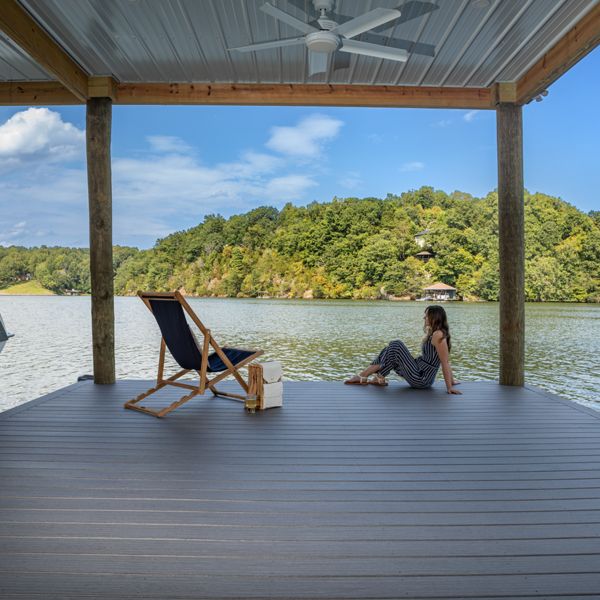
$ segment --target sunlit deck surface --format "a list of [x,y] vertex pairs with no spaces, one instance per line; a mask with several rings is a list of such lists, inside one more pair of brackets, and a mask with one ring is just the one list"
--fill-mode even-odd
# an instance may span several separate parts
[[[464,396],[449,397],[441,388],[428,391],[411,390],[396,382],[387,388],[351,387],[331,382],[286,383],[284,408],[247,415],[239,402],[209,397],[195,399],[162,420],[122,409],[123,402],[148,387],[148,382],[122,381],[113,386],[75,385],[0,415],[1,446],[0,480],[0,596],[4,598],[279,598],[600,598],[600,414],[531,389],[504,388],[492,383],[463,383]],[[179,390],[163,394],[170,401]]]

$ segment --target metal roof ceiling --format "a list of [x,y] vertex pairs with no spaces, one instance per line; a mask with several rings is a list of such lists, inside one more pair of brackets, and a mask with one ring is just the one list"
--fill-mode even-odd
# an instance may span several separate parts
[[[249,53],[228,52],[226,48],[280,38],[298,36],[298,32],[259,10],[265,0],[19,0],[21,4],[91,76],[111,75],[121,82],[278,83],[316,83],[486,87],[497,81],[515,81],[569,29],[597,4],[598,0],[433,0],[438,10],[395,26],[385,26],[369,34],[382,36],[383,43],[393,45],[396,38],[435,45],[435,57],[414,54],[404,63],[352,55],[349,68],[306,79],[306,48],[292,47]],[[52,79],[10,40],[0,36],[0,79],[8,81],[39,81]],[[376,7],[398,7],[398,0],[338,0],[336,8],[339,13],[354,17]],[[304,2],[304,12],[288,0],[271,0],[281,9],[305,21],[313,20],[315,16],[310,0]]]

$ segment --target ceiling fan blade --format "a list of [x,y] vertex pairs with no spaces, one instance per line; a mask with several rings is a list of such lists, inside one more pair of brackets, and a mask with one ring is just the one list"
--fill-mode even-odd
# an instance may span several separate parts
[[318,73],[323,73],[327,72],[328,60],[329,54],[327,53],[310,51],[309,49],[308,54],[308,76],[310,77]]
[[292,38],[263,42],[235,48],[228,48],[228,51],[249,52],[282,47],[298,45],[305,43],[305,37],[295,37],[297,38]]
[[378,58],[387,59],[403,62],[407,61],[409,55],[406,50],[397,48],[364,42],[344,39],[338,51]]
[[318,31],[318,29],[279,9],[267,2],[260,6],[260,10],[298,30],[306,34]]
[[395,24],[399,24],[419,17],[439,9],[439,6],[430,2],[423,2],[416,0],[411,0],[397,7],[397,8],[402,14],[399,21]]
[[351,58],[349,53],[338,52],[336,51],[334,55],[333,66],[333,70],[336,71],[347,69],[350,67],[350,62]]
[[394,20],[400,18],[402,13],[396,9],[377,8],[333,28],[331,31],[348,39],[356,36],[364,32]]
[[381,35],[366,33],[361,35],[360,41],[381,45],[388,47],[403,49],[412,54],[418,54],[433,57],[436,55],[436,48],[434,45],[397,38],[391,38]]

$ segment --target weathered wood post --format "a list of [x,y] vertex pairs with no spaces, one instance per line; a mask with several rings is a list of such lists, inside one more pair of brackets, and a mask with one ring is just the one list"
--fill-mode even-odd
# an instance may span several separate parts
[[87,100],[86,129],[87,161],[89,206],[90,241],[91,305],[94,381],[98,384],[110,384],[115,382],[114,330],[114,301],[112,239],[112,196],[110,144],[111,136],[112,99],[105,97],[95,97]]
[[497,106],[498,197],[499,235],[499,296],[500,304],[499,311],[500,356],[499,383],[505,385],[524,386],[524,334],[525,330],[524,299],[524,197],[523,164],[522,109],[519,104],[499,102]]

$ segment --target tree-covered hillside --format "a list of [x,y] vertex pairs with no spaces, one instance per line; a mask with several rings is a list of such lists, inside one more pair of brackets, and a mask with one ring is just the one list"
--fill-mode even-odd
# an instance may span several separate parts
[[[178,288],[195,295],[339,298],[376,298],[420,295],[427,284],[438,281],[455,286],[462,297],[496,300],[498,296],[497,202],[496,192],[480,199],[458,191],[450,195],[427,187],[384,199],[335,199],[329,203],[313,203],[303,208],[288,204],[280,211],[266,206],[226,219],[217,215],[207,216],[202,224],[159,240],[153,249],[141,251],[129,248],[115,248],[115,287],[118,294],[134,293],[138,289],[170,290]],[[527,291],[528,301],[600,301],[600,224],[596,213],[585,214],[562,200],[541,194],[525,194]],[[87,251],[76,249],[24,249],[15,247],[0,249],[0,285],[8,285],[16,270],[29,272],[53,290],[64,286],[89,291]],[[426,262],[414,256],[420,251],[430,250],[434,257]],[[416,245],[415,234],[426,230],[424,248]]]

